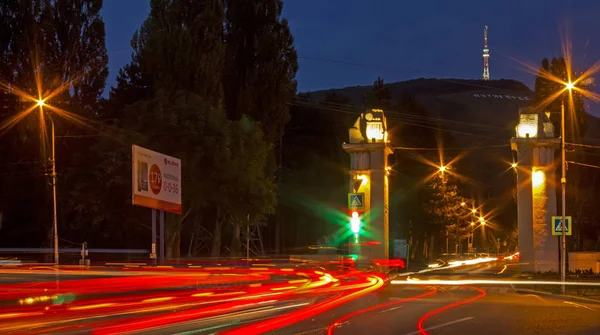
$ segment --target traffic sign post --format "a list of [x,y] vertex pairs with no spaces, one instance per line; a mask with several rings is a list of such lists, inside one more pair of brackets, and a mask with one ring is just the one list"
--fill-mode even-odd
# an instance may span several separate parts
[[[552,235],[557,236],[562,236],[562,216],[552,216]],[[565,219],[565,235],[570,236],[572,235],[572,220],[570,216],[566,216]]]

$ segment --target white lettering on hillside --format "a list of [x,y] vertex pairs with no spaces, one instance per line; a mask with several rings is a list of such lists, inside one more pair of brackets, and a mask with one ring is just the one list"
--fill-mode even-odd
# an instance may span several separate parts
[[477,98],[492,98],[496,99],[515,100],[528,101],[532,98],[525,96],[503,95],[501,94],[476,94],[476,93],[472,95]]

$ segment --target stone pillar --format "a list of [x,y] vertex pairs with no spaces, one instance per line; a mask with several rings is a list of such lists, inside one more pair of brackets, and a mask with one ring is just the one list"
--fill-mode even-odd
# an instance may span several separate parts
[[533,208],[532,177],[531,155],[532,145],[525,144],[516,150],[518,162],[517,173],[517,209],[518,231],[518,248],[520,255],[520,270],[526,272],[533,272],[535,259],[534,254],[533,219]]
[[[351,160],[350,175],[352,176],[350,182],[350,193],[364,193],[364,208],[360,210],[363,220],[363,224],[360,235],[359,260],[367,261],[374,260],[389,260],[389,185],[387,165],[389,154],[393,153],[393,149],[387,138],[386,123],[382,110],[370,110],[360,116],[350,131],[350,143],[343,143],[344,150],[350,154]],[[359,177],[368,179],[356,189],[356,181]]]
[[516,151],[518,160],[517,173],[517,203],[519,235],[518,239],[521,267],[521,271],[532,272],[558,271],[558,240],[552,236],[552,228],[551,217],[557,213],[554,153],[559,143],[560,139],[550,138],[541,139],[533,138],[512,138],[511,143],[512,149]]
[[538,146],[534,147],[533,154],[533,158],[535,167],[544,173],[545,177],[542,184],[533,188],[534,214],[534,226],[540,223],[541,229],[534,239],[535,257],[535,271],[545,272],[550,271],[559,272],[558,251],[558,241],[556,237],[552,236],[552,216],[557,215],[556,186],[554,157],[555,147],[550,143],[538,143]]

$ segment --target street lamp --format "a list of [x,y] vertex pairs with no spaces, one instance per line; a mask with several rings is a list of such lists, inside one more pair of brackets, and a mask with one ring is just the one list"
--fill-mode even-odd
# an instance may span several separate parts
[[[561,98],[561,171],[561,181],[562,205],[561,211],[562,215],[561,226],[561,280],[563,284],[560,289],[564,295],[566,289],[564,283],[566,280],[566,233],[565,229],[566,211],[566,159],[565,136],[565,118],[564,97],[564,93]],[[568,90],[570,95],[575,85],[570,81],[565,84],[565,91]]]
[[[55,150],[55,128],[54,123],[52,117],[49,117],[51,125],[52,148],[51,151],[51,171],[53,194],[53,228],[54,232],[53,236],[54,240],[54,261],[57,266],[59,263],[58,240],[57,213],[56,188],[56,177]],[[45,105],[45,100],[39,99],[37,101],[37,105],[40,109],[40,113],[43,113],[43,108]]]

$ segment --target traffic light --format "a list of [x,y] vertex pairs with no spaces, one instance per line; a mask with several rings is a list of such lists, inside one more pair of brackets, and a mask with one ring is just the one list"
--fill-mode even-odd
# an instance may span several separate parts
[[357,234],[360,232],[361,226],[361,222],[359,214],[357,211],[353,211],[351,215],[350,222],[350,227],[351,231],[355,234]]

